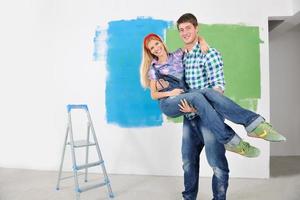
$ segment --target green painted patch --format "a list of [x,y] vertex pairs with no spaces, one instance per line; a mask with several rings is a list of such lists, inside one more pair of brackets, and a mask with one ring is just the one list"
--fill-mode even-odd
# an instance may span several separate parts
[[[226,84],[226,90],[225,95],[229,97],[237,103],[245,108],[256,111],[257,105],[257,101],[260,97],[261,92],[260,85],[260,54],[259,45],[261,41],[259,37],[259,28],[257,27],[240,25],[211,25],[201,24],[199,27],[200,35],[202,35],[211,47],[218,49],[222,55],[224,63],[224,69]],[[168,29],[166,33],[166,41],[169,51],[173,51],[183,46],[183,43],[179,37],[179,34],[175,26]]]
[[170,117],[167,117],[167,121],[169,121],[177,123],[182,123],[183,121],[183,117],[181,117],[183,116],[174,118]]

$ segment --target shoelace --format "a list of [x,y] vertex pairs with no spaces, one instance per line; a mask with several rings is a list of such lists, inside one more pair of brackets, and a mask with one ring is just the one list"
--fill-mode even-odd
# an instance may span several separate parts
[[250,148],[250,144],[246,142],[243,142],[241,146],[242,149],[245,150],[249,149]]
[[270,123],[266,122],[263,123],[270,125],[268,126],[272,127],[272,125]]
[[270,132],[271,128],[272,130],[272,125],[270,123],[266,122],[264,123],[269,126],[265,127],[264,126],[264,130],[267,130],[265,131]]

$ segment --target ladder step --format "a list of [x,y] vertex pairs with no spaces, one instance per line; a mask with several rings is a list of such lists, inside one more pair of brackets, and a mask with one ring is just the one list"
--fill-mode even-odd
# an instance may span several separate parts
[[82,186],[79,190],[80,193],[90,190],[96,188],[104,186],[108,184],[108,182],[101,182],[103,183],[99,183],[92,185]]
[[88,168],[96,166],[105,163],[102,161],[96,161],[98,162],[88,163],[90,164],[76,166],[76,169],[79,170]]
[[88,111],[88,108],[86,104],[68,104],[67,107],[68,112],[69,112],[73,109],[83,109],[87,111]]
[[[74,148],[77,148],[90,146],[97,145],[93,142],[92,142],[85,140],[76,140],[78,141],[74,141]],[[70,145],[70,142],[68,142],[68,145]]]
[[[73,178],[75,176],[73,175],[69,176],[68,176],[60,178],[60,180],[65,180],[66,179]],[[80,176],[86,174],[84,173],[78,173],[77,176]]]

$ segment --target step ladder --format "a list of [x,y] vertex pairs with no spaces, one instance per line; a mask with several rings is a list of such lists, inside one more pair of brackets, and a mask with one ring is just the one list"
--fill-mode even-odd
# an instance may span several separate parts
[[[103,186],[107,186],[108,194],[108,198],[111,199],[114,197],[104,163],[100,149],[95,132],[89,111],[87,105],[84,104],[80,105],[71,105],[67,105],[68,117],[68,121],[65,138],[61,160],[56,188],[58,191],[60,186],[60,181],[66,179],[74,177],[76,197],[76,200],[80,200],[80,194],[86,191]],[[72,126],[71,111],[74,109],[81,109],[86,111],[88,123],[87,121],[87,133],[86,140],[82,140],[74,141],[73,134]],[[84,186],[79,186],[78,176],[85,175],[84,181],[87,182],[88,180],[88,168],[97,166],[101,166],[104,177],[104,181],[96,184]],[[66,147],[70,145],[73,167],[73,176],[62,177],[62,171],[65,153]],[[85,165],[77,165],[75,153],[75,148],[85,148],[86,152],[85,161]],[[96,162],[88,163],[89,147],[94,146],[97,152],[99,160]],[[90,141],[90,133],[92,133],[93,141]],[[79,173],[78,170],[85,170],[85,173]]]

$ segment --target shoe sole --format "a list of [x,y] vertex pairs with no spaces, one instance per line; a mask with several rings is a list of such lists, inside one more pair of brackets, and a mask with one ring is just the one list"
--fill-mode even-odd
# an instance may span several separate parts
[[254,132],[254,135],[248,134],[249,137],[257,138],[265,140],[271,142],[282,142],[286,141],[286,139],[278,140],[273,140],[261,137],[257,136]]
[[251,158],[255,158],[259,156],[260,155],[260,151],[258,154],[259,155],[252,156],[248,156],[245,154],[240,153],[229,149],[226,149],[226,151],[229,151],[235,153],[244,157]]

